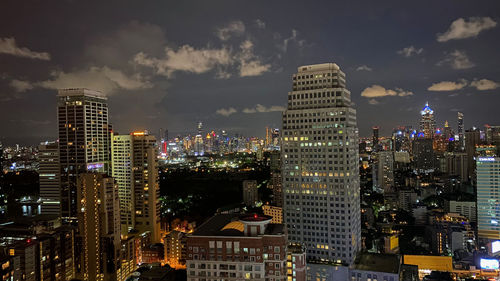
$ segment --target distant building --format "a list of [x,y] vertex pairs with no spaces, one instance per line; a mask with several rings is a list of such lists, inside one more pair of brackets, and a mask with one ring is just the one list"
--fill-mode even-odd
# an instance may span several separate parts
[[477,221],[476,216],[477,215],[476,202],[470,201],[455,201],[451,200],[453,201],[445,201],[445,211],[448,212],[453,213],[457,213],[468,218],[469,221],[474,223]]
[[413,141],[412,152],[413,152],[414,168],[420,173],[426,173],[434,171],[435,167],[435,158],[433,148],[433,143],[432,139],[426,138],[418,138]]
[[465,144],[464,125],[464,119],[463,121],[464,116],[462,112],[457,112],[457,130],[459,138],[459,146],[461,151],[463,151],[465,148]]
[[281,207],[279,207],[268,205],[263,205],[262,208],[264,215],[271,216],[272,218],[271,223],[282,224],[283,222],[283,211]]
[[449,175],[454,176],[458,176],[462,182],[468,182],[469,180],[468,176],[470,174],[468,170],[469,167],[467,154],[462,152],[445,152],[443,158],[441,158],[441,162],[443,162],[443,165],[441,165],[441,171]]
[[39,176],[40,188],[41,210],[41,214],[46,215],[52,215],[61,216],[61,211],[60,207],[61,205],[60,177],[59,154],[59,147],[57,142],[53,142],[51,143],[46,143],[39,145]]
[[287,262],[287,238],[283,224],[270,224],[272,217],[252,214],[240,216],[232,215],[217,215],[211,218],[195,230],[187,239],[187,281],[196,281],[200,278],[230,279],[239,280],[245,279],[250,280],[287,280],[287,270],[293,271],[292,266],[288,267]]
[[500,239],[500,227],[499,222],[500,218],[499,197],[498,191],[500,188],[500,181],[498,181],[498,176],[500,173],[500,157],[479,157],[477,160],[477,203],[478,237],[484,239],[496,240]]
[[430,108],[428,103],[426,103],[425,107],[424,107],[420,113],[421,113],[421,117],[420,126],[419,128],[421,133],[423,133],[423,138],[430,139],[432,139],[434,135],[436,129],[436,125],[434,117],[434,111]]
[[242,187],[243,193],[243,200],[245,205],[248,206],[255,206],[255,205],[258,200],[258,192],[257,181],[253,180],[247,180],[243,181],[243,189]]
[[381,151],[377,153],[377,162],[378,168],[377,170],[378,174],[377,178],[377,182],[380,188],[387,192],[391,191],[394,187],[394,156],[392,151]]

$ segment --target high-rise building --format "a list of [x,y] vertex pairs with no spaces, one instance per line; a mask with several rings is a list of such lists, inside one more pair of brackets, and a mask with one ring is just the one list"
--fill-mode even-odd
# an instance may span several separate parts
[[373,126],[375,127],[372,127],[373,134],[372,139],[373,150],[375,150],[376,152],[379,142],[379,127],[377,126]]
[[428,103],[426,103],[425,107],[421,110],[420,132],[422,132],[424,138],[428,138],[432,139],[434,135],[435,131],[436,125],[434,117],[434,111],[430,108]]
[[457,130],[459,138],[459,146],[462,151],[465,149],[465,143],[464,126],[464,122],[463,117],[464,117],[463,113],[459,112],[457,112],[457,120],[458,130]]
[[61,212],[60,207],[60,195],[61,197],[59,175],[60,171],[59,167],[59,149],[57,141],[50,143],[44,143],[39,146],[39,179],[40,187],[41,209],[41,213],[45,215],[55,215],[60,216]]
[[297,73],[293,75],[293,91],[288,93],[288,106],[283,115],[282,173],[284,198],[284,214],[289,233],[289,240],[306,246],[309,261],[319,260],[350,264],[361,246],[360,197],[359,182],[358,131],[356,121],[356,111],[351,105],[351,94],[346,88],[345,75],[336,64],[332,63],[300,66]]
[[107,99],[101,92],[79,88],[77,89],[63,89],[58,91],[58,113],[59,135],[59,152],[61,192],[61,214],[63,218],[72,220],[76,218],[77,214],[77,202],[76,198],[77,194],[76,185],[78,175],[89,170],[103,172],[108,172],[110,157],[110,126],[108,122],[108,112]]
[[479,130],[475,128],[471,128],[471,129],[465,131],[465,151],[467,155],[467,161],[468,169],[467,167],[468,174],[468,178],[473,179],[474,177],[474,172],[476,169],[476,163],[475,158],[478,154],[476,149],[479,144],[480,146],[480,132]]
[[120,229],[120,215],[118,187],[115,183],[113,178],[101,173],[80,173],[78,181],[78,192],[77,196],[78,200],[78,240],[80,245],[79,270],[76,275],[79,279],[92,281],[96,280],[103,281],[117,280],[117,275],[120,268],[119,263],[121,250]]
[[422,138],[418,138],[414,140],[412,144],[412,148],[414,167],[418,172],[423,173],[432,172],[435,168],[435,157],[433,149],[433,139],[424,137]]
[[150,135],[145,131],[138,131],[127,135],[117,135],[113,136],[112,152],[112,174],[116,181],[119,187],[122,235],[127,235],[132,229],[141,232],[151,231],[153,243],[160,242],[159,218],[160,220],[158,164],[156,144],[156,140],[154,136]]
[[258,192],[257,181],[253,180],[244,180],[242,186],[243,184],[243,200],[245,205],[248,206],[255,206],[255,205],[258,200]]
[[500,173],[500,157],[479,157],[476,162],[477,168],[477,214],[478,238],[496,240],[500,239],[500,199],[498,193],[498,189],[500,189],[500,181],[498,181],[498,176]]
[[377,182],[380,188],[384,190],[384,192],[390,192],[394,187],[394,156],[392,151],[381,151],[377,153],[377,162],[378,168],[377,170],[378,174],[377,178]]

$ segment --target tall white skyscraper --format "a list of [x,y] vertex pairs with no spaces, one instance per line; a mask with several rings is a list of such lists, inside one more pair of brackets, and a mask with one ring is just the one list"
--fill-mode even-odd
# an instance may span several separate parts
[[350,93],[346,88],[345,75],[336,64],[332,63],[321,64],[298,67],[298,73],[293,75],[293,91],[288,93],[288,106],[283,115],[282,174],[283,182],[285,222],[288,226],[290,242],[299,242],[306,246],[308,262],[319,260],[347,264],[351,264],[361,246],[360,199],[358,151],[358,131],[356,121],[356,110],[351,107]]

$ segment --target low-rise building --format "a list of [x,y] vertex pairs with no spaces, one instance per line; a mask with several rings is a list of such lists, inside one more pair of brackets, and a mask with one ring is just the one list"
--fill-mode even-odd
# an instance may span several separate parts
[[220,214],[212,217],[187,237],[187,281],[213,280],[218,279],[245,280],[274,280],[287,280],[287,236],[283,224],[271,224],[272,217],[254,214],[240,216],[232,214],[224,215]]

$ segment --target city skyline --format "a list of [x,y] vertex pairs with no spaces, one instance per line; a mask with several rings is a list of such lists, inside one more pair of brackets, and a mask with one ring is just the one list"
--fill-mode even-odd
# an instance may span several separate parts
[[[358,116],[361,137],[371,136],[371,126],[380,126],[381,135],[388,135],[394,127],[418,123],[418,113],[427,100],[435,111],[437,127],[442,127],[445,120],[455,129],[457,111],[464,113],[464,129],[500,121],[491,114],[499,100],[497,96],[499,71],[494,66],[499,57],[495,47],[499,37],[497,9],[499,4],[491,1],[477,3],[450,1],[440,2],[434,11],[420,5],[394,3],[383,8],[361,0],[361,5],[323,2],[298,9],[299,3],[265,3],[256,3],[254,9],[240,9],[231,2],[204,6],[197,11],[190,11],[188,2],[141,5],[142,13],[136,13],[138,6],[133,2],[80,4],[60,1],[47,4],[29,3],[35,12],[14,13],[22,8],[15,1],[3,3],[0,32],[0,114],[3,137],[22,137],[41,136],[56,139],[56,114],[51,105],[56,99],[56,88],[84,87],[106,93],[111,109],[110,122],[118,133],[147,129],[153,133],[162,128],[174,132],[195,131],[197,122],[201,120],[206,128],[238,133],[249,136],[263,136],[265,126],[280,128],[281,112],[286,106],[285,95],[292,90],[288,82],[296,66],[333,61],[341,65],[350,79],[348,84]],[[291,17],[274,17],[272,11],[279,7]],[[89,22],[83,19],[97,7],[99,12],[93,13],[93,21]],[[37,28],[32,28],[22,22],[34,22]],[[74,15],[73,10],[83,10],[82,14]],[[116,10],[121,16],[108,16]],[[333,29],[337,36],[327,36]],[[51,16],[55,10],[59,17]],[[334,8],[335,15],[328,13]]]

